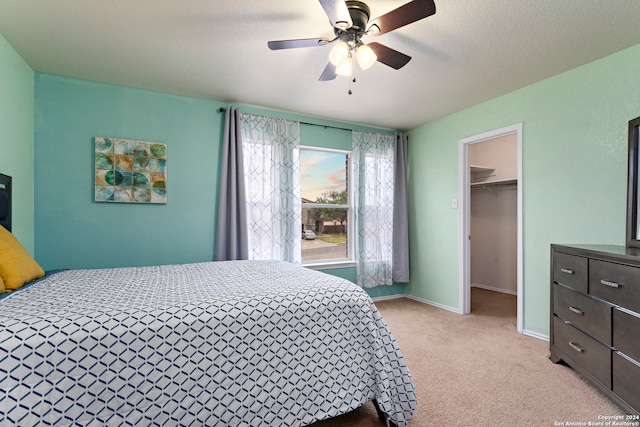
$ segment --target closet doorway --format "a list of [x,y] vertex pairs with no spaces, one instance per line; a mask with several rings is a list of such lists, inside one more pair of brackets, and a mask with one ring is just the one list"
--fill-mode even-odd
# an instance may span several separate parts
[[471,287],[475,285],[481,288],[517,295],[517,331],[522,332],[523,283],[522,254],[522,123],[459,140],[460,251],[459,256],[460,269],[459,288],[461,314],[471,313]]

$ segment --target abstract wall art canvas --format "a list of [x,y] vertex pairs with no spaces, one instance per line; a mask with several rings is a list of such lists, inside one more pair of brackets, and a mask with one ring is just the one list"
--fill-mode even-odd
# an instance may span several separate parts
[[163,143],[149,142],[102,137],[94,137],[95,149],[95,202],[141,203],[167,204],[167,145]]

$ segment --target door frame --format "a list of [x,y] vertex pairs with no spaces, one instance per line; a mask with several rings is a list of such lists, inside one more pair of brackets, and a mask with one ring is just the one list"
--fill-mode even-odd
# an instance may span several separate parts
[[470,246],[470,196],[471,192],[470,179],[469,145],[513,134],[517,135],[517,178],[518,182],[517,189],[517,329],[518,333],[523,333],[523,305],[524,301],[523,282],[523,191],[522,166],[522,144],[523,122],[512,125],[464,138],[459,140],[459,158],[458,173],[460,209],[459,222],[459,305],[461,314],[467,314],[471,313],[470,270],[471,261]]

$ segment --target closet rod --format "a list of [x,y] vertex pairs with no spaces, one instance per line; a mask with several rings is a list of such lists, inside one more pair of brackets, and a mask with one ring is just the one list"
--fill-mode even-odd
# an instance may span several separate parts
[[[324,125],[313,123],[299,121],[300,124],[315,126],[324,127],[325,129],[329,128],[333,129],[349,131],[353,131],[353,129],[346,128],[333,126],[329,125]],[[222,107],[221,107],[217,110],[219,113],[226,112],[226,108]]]

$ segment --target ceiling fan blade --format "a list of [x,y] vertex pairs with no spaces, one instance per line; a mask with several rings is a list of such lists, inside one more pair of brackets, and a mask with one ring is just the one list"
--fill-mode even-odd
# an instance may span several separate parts
[[374,51],[377,57],[377,61],[397,70],[401,68],[407,64],[411,59],[411,57],[393,49],[381,44],[376,42],[366,44]]
[[321,81],[326,81],[333,80],[337,77],[336,70],[336,66],[329,62],[325,68],[319,79]]
[[324,9],[333,27],[343,30],[350,28],[353,24],[349,11],[344,0],[318,0]]
[[308,39],[297,39],[291,40],[269,41],[268,46],[271,50],[275,50],[297,48],[310,47],[323,46],[329,43],[331,41],[327,39],[313,38]]
[[383,34],[417,21],[423,19],[436,13],[436,6],[433,0],[414,0],[375,19],[369,23],[369,30],[373,36]]

